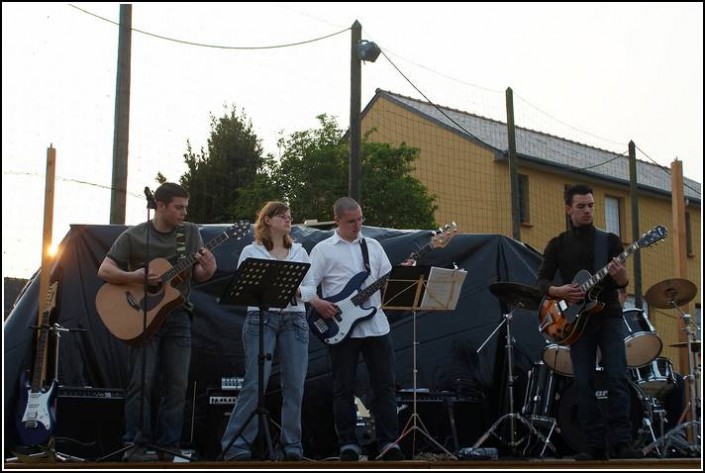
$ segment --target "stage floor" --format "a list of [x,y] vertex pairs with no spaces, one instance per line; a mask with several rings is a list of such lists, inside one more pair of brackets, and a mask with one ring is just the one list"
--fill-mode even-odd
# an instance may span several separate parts
[[52,463],[44,459],[40,461],[4,463],[4,469],[121,469],[264,469],[298,470],[325,469],[329,470],[340,469],[349,470],[380,469],[401,470],[453,469],[478,469],[482,470],[499,469],[509,470],[546,469],[566,470],[585,469],[632,470],[702,470],[702,458],[649,458],[633,460],[587,461],[577,462],[571,458],[553,459],[539,459],[505,460],[501,458],[497,460],[456,461],[452,460],[431,461],[427,460],[411,460],[395,462],[370,461],[344,462],[333,460],[290,462],[255,461],[237,462],[196,461],[192,462],[105,462],[62,462]]

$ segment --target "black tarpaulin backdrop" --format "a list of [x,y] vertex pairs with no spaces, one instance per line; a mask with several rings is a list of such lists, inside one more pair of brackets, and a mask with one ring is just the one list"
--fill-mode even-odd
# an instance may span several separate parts
[[[483,394],[494,419],[507,410],[504,392],[506,383],[504,330],[500,330],[479,354],[475,351],[502,320],[502,313],[507,310],[489,290],[490,284],[498,280],[533,285],[541,256],[518,241],[499,235],[457,234],[446,246],[430,253],[422,263],[449,268],[453,263],[468,272],[455,311],[421,312],[416,313],[418,370],[417,387],[433,390],[452,390],[470,387],[473,394]],[[96,276],[97,270],[111,244],[126,226],[73,225],[61,244],[61,253],[52,271],[52,279],[59,279],[59,296],[51,321],[64,327],[86,329],[81,332],[65,333],[61,336],[58,379],[64,386],[91,386],[99,388],[125,388],[127,383],[127,346],[109,333],[96,313],[95,296],[102,283]],[[189,400],[196,399],[194,413],[190,405],[186,413],[184,441],[190,440],[191,424],[195,426],[195,441],[209,429],[203,411],[207,402],[207,389],[221,387],[221,377],[242,375],[243,353],[240,340],[244,309],[218,304],[235,270],[240,250],[253,239],[249,234],[240,240],[228,239],[214,250],[219,269],[210,281],[195,285],[191,296],[196,308],[193,324],[193,343]],[[6,452],[18,443],[14,422],[21,370],[33,367],[34,350],[31,326],[37,323],[39,281],[36,277],[5,323],[4,332],[4,403]],[[327,347],[312,336],[303,417],[305,442],[321,456],[328,454],[326,444],[335,445],[332,421],[330,366]],[[413,387],[413,315],[407,312],[390,311],[397,382],[401,389]],[[516,368],[525,371],[541,356],[545,342],[538,331],[536,313],[520,309],[513,316]],[[363,235],[380,241],[394,265],[430,242],[430,231],[403,231],[365,226]],[[308,250],[332,233],[309,228],[294,227],[291,235]],[[275,418],[278,381],[276,358],[268,396]],[[201,231],[205,243],[226,230],[227,225],[203,225]],[[358,372],[361,398],[365,397],[366,371],[362,363]],[[48,364],[52,375],[53,355],[51,351]]]

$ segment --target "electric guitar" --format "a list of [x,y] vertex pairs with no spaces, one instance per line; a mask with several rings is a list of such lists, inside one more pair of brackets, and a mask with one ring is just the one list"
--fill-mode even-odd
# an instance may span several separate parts
[[[139,344],[142,340],[144,331],[146,340],[155,333],[171,311],[183,304],[185,300],[176,286],[182,282],[182,273],[197,261],[196,254],[180,260],[172,266],[165,258],[156,258],[150,261],[149,268],[161,273],[159,285],[148,286],[146,297],[144,285],[135,283],[119,284],[105,283],[99,290],[96,296],[96,309],[101,319],[111,334],[127,344]],[[250,230],[250,223],[241,222],[230,227],[206,244],[205,248],[211,250],[229,238],[239,238]],[[144,330],[144,311],[145,305],[147,309],[146,326]]]
[[39,328],[40,332],[36,348],[35,360],[31,384],[28,379],[29,375],[28,371],[22,374],[20,385],[20,402],[16,419],[16,425],[18,433],[24,445],[29,446],[46,444],[53,432],[55,424],[55,409],[54,402],[57,390],[58,383],[55,378],[48,387],[44,387],[44,380],[46,353],[48,345],[49,325],[49,315],[55,306],[58,280],[50,285],[43,310]]
[[[369,275],[365,270],[353,276],[342,291],[333,296],[324,299],[335,304],[337,309],[336,315],[329,319],[321,317],[312,306],[308,309],[307,318],[310,329],[314,335],[326,344],[336,344],[347,338],[352,331],[356,324],[371,317],[376,313],[377,309],[373,307],[369,308],[362,306],[373,294],[383,287],[389,277],[388,273],[362,290],[359,289]],[[445,247],[457,232],[457,227],[454,222],[435,232],[430,242],[419,251],[411,254],[408,259],[416,260],[434,249]]]
[[[605,305],[597,300],[598,290],[591,291],[596,284],[609,274],[608,263],[593,276],[588,271],[582,270],[575,275],[572,283],[577,284],[586,295],[585,299],[580,303],[571,305],[565,300],[551,298],[547,296],[543,298],[539,310],[539,329],[547,340],[562,345],[571,345],[578,340],[591,314],[599,313]],[[622,263],[640,248],[650,246],[666,237],[668,229],[659,225],[650,230],[616,257]]]

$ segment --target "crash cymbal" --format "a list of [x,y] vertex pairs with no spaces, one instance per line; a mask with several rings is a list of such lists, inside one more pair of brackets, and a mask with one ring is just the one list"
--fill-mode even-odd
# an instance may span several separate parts
[[[686,342],[680,342],[672,344],[668,345],[671,347],[680,348],[687,348],[688,343]],[[692,351],[698,351],[700,350],[701,342],[699,341],[695,341],[691,342]]]
[[672,308],[684,305],[691,301],[695,296],[697,292],[696,286],[691,282],[685,279],[667,279],[655,284],[649,288],[644,297],[651,307],[662,309]]
[[538,309],[542,299],[542,295],[540,291],[533,287],[517,283],[507,282],[497,282],[490,285],[490,292],[506,304],[513,307],[520,306],[526,309],[533,310]]

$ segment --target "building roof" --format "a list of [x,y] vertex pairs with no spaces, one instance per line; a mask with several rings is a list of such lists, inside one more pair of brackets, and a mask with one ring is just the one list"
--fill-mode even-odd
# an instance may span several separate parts
[[[542,165],[557,166],[566,170],[629,185],[629,160],[626,156],[529,129],[516,127],[516,148],[520,159]],[[495,151],[499,160],[507,159],[508,140],[506,123],[465,112],[421,101],[383,90],[378,88],[375,96],[365,110],[366,112],[379,97],[383,97],[422,117],[481,145],[487,146]],[[638,186],[663,194],[671,195],[671,181],[670,168],[637,159]],[[700,204],[701,198],[701,184],[684,176],[684,195],[689,199]]]

